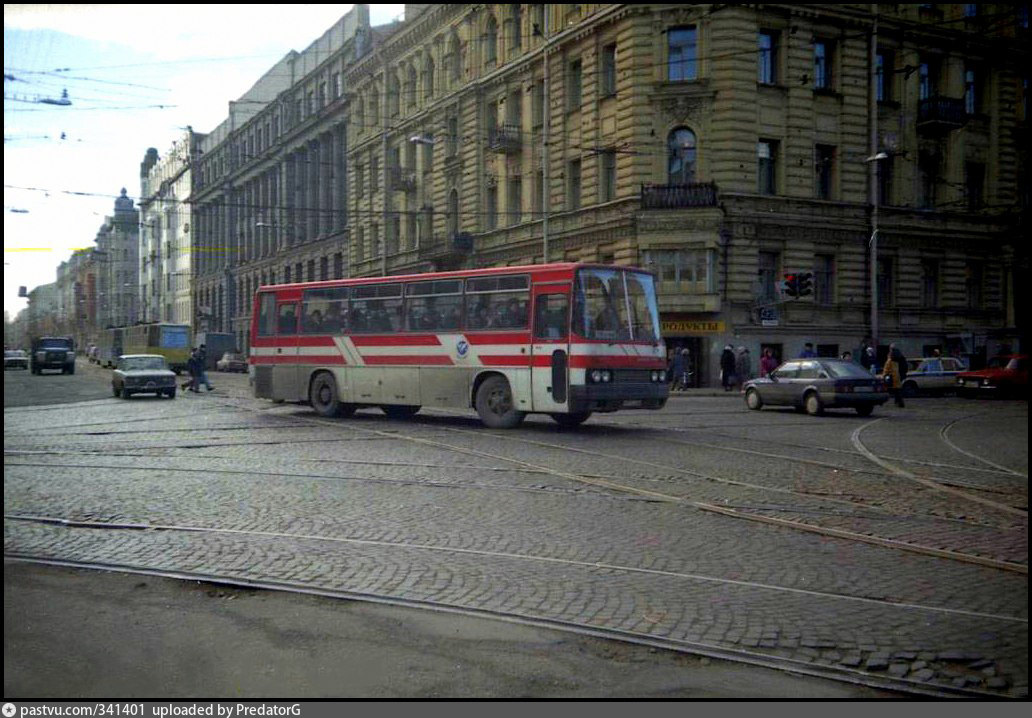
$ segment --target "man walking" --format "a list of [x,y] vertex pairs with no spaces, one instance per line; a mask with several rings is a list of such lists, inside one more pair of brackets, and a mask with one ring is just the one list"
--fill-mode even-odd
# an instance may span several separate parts
[[732,346],[733,345],[727,344],[724,349],[720,358],[721,376],[721,382],[725,391],[730,391],[735,381],[735,357]]
[[209,392],[214,389],[209,380],[206,373],[207,363],[206,344],[201,344],[197,350],[197,377],[195,381],[195,391],[199,391],[200,384],[204,384]]
[[799,358],[816,358],[817,355],[814,351],[812,342],[806,342],[804,346],[804,350],[799,356]]
[[906,358],[893,342],[889,348],[889,352],[883,368],[883,373],[888,383],[890,383],[890,391],[894,397],[896,406],[902,408],[906,406],[903,397],[902,383],[906,376],[907,368]]

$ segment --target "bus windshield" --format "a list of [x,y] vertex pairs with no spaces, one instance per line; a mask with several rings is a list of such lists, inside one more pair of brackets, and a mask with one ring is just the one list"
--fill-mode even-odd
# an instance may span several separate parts
[[574,313],[574,330],[586,339],[621,341],[658,342],[660,338],[657,302],[653,277],[648,273],[614,269],[587,268],[578,270],[575,286]]

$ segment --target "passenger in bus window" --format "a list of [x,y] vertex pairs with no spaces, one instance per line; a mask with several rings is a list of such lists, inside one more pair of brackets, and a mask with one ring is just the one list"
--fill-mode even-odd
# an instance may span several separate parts
[[507,302],[506,312],[508,324],[506,325],[510,328],[517,328],[525,326],[526,320],[525,312],[521,307],[519,302],[516,298],[512,298]]
[[316,333],[325,330],[322,314],[320,310],[316,309],[305,317],[305,332]]
[[490,318],[487,300],[481,298],[472,312],[468,322],[470,329],[485,329],[489,327],[490,322]]
[[293,305],[286,305],[280,315],[279,330],[279,334],[295,334],[297,324],[295,310]]
[[364,332],[369,330],[369,322],[365,310],[361,304],[354,306],[353,305],[350,318],[352,331],[357,332]]
[[341,309],[340,304],[335,302],[329,306],[324,323],[323,331],[336,333],[342,331],[345,327],[344,319],[341,313]]

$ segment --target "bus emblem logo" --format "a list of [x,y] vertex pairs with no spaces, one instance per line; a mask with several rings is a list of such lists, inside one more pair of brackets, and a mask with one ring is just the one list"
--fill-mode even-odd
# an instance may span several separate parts
[[457,352],[459,357],[464,357],[467,355],[469,348],[468,342],[464,340],[459,340],[456,346]]

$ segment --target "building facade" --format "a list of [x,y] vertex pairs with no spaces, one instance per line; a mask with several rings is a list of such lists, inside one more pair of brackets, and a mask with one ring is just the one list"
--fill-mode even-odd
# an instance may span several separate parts
[[347,100],[343,82],[343,70],[369,46],[368,6],[358,5],[303,52],[290,52],[242,97],[230,103],[229,117],[212,132],[198,138],[193,166],[192,229],[196,329],[235,333],[239,349],[248,349],[252,297],[259,285],[296,281],[347,277],[347,227],[344,108]]
[[[669,345],[690,348],[700,383],[715,383],[723,345],[747,346],[756,360],[764,347],[787,359],[809,342],[829,356],[856,347],[871,330],[872,290],[877,289],[879,343],[898,342],[912,357],[939,348],[974,360],[1020,343],[1022,278],[1029,267],[1019,224],[1027,214],[1027,124],[1028,84],[1027,17],[1017,5],[876,6],[864,5],[505,5],[410,6],[403,26],[374,39],[374,48],[344,72],[351,95],[347,110],[351,269],[355,276],[566,259],[641,265],[658,273],[664,335]],[[780,291],[785,273],[812,273],[814,293],[792,300]],[[879,224],[876,254],[870,243],[874,221]]]
[[126,189],[122,187],[120,195],[115,201],[113,215],[106,218],[97,233],[95,241],[96,247],[90,251],[97,266],[97,314],[96,327],[98,331],[111,327],[120,327],[135,324],[140,320],[139,291],[139,213],[126,193]]
[[141,165],[139,283],[140,319],[146,322],[167,322],[192,324],[194,320],[191,292],[191,252],[190,225],[191,163],[195,153],[196,136],[189,128],[181,138],[174,142],[164,157],[160,157],[156,149],[149,148]]

